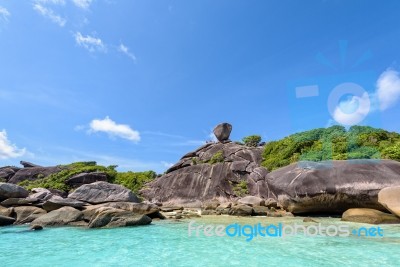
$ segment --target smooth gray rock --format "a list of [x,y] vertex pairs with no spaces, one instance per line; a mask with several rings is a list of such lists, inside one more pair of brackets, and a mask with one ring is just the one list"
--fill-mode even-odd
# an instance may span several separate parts
[[10,183],[17,184],[23,181],[28,180],[35,180],[40,179],[46,177],[51,174],[56,173],[62,170],[64,168],[57,166],[53,166],[55,167],[33,167],[23,168],[17,171],[13,176],[8,182]]
[[132,212],[136,214],[143,214],[153,218],[158,217],[160,209],[159,207],[153,204],[140,203],[124,202],[107,202],[109,203],[104,203],[102,204],[85,206],[83,211],[84,217],[85,220],[89,220],[92,219],[93,215],[101,208],[113,208]]
[[16,222],[14,223],[20,224],[29,223],[43,215],[46,214],[46,211],[40,208],[32,206],[21,206],[19,207],[14,207],[13,210],[13,214],[14,214],[16,218]]
[[375,224],[400,224],[400,218],[396,217],[395,215],[382,212],[378,210],[371,209],[365,208],[353,208],[355,209],[350,209],[343,213],[341,221],[346,221],[362,223]]
[[4,200],[8,198],[24,198],[28,197],[29,193],[29,192],[22,187],[19,186],[14,184],[8,183],[0,183],[0,201]]
[[12,166],[6,166],[4,167],[0,167],[0,180],[3,179],[6,181],[7,181],[21,168],[19,168]]
[[11,217],[12,209],[10,208],[4,207],[0,205],[0,215],[8,217]]
[[265,204],[265,200],[261,198],[254,196],[247,196],[238,200],[238,203],[250,206],[264,206]]
[[213,132],[217,139],[221,142],[228,140],[229,140],[230,134],[232,130],[232,125],[228,123],[220,123],[222,124],[218,124],[214,129]]
[[5,207],[18,206],[31,204],[39,201],[37,200],[39,199],[28,196],[30,197],[26,198],[9,198],[1,202],[0,204]]
[[262,216],[268,216],[270,212],[270,211],[267,207],[263,206],[253,206],[253,215]]
[[70,207],[62,207],[62,208],[55,210],[43,215],[32,221],[31,225],[50,226],[56,226],[67,225],[73,222],[81,221],[83,218],[83,213],[80,211],[74,208]]
[[46,201],[43,205],[43,209],[49,212],[50,211],[58,209],[62,207],[67,206],[73,207],[79,209],[81,209],[87,203],[74,199],[68,198],[64,198],[57,196],[52,196],[51,198]]
[[37,165],[30,162],[24,161],[20,161],[20,164],[25,168],[39,167],[43,167],[41,166]]
[[285,209],[295,214],[312,213],[319,213],[340,214],[351,208],[370,208],[380,210],[386,210],[378,201],[378,192],[385,187],[400,185],[400,162],[389,160],[348,160],[346,161],[310,162],[301,162],[287,166],[267,174],[266,179],[271,197],[278,199],[278,203]]
[[378,202],[382,205],[392,213],[397,216],[400,217],[400,186],[397,186],[393,187],[386,187],[379,191],[378,196]]
[[98,209],[96,213],[93,217],[89,224],[89,228],[112,227],[118,227],[133,226],[150,224],[152,222],[151,218],[146,215],[139,215],[129,211],[114,208],[106,207]]
[[103,181],[107,182],[107,176],[105,173],[99,172],[93,172],[89,173],[81,173],[73,176],[66,181],[66,185],[67,184],[74,188],[81,186],[81,185],[93,183],[99,181]]
[[139,199],[132,192],[132,191],[120,185],[112,184],[105,182],[96,182],[91,184],[83,185],[78,188],[72,193],[67,197],[74,199],[82,201],[93,204],[98,204],[108,202],[134,202],[138,203]]
[[230,212],[229,210],[229,215],[240,216],[251,216],[253,213],[253,208],[247,205],[240,204],[240,205],[235,206],[231,207]]

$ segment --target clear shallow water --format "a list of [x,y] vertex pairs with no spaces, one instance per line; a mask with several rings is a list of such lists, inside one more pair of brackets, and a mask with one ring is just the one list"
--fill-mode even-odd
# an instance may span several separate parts
[[[0,266],[336,266],[400,266],[400,226],[384,225],[384,238],[352,237],[304,237],[300,235],[286,238],[257,237],[250,242],[246,242],[244,238],[236,237],[188,237],[188,221],[177,222],[163,221],[156,221],[152,225],[140,227],[108,229],[87,229],[67,227],[53,228],[47,228],[42,231],[32,232],[24,232],[29,228],[24,226],[0,227]],[[196,219],[197,224],[205,223],[226,224],[237,222],[241,224],[268,223],[301,223],[302,218],[238,218],[217,216],[211,217]],[[338,219],[317,219],[324,224],[332,223],[343,224]],[[360,224],[348,224],[356,228]]]

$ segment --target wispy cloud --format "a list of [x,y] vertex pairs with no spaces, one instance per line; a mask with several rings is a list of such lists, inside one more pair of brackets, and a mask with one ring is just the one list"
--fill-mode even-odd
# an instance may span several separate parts
[[165,168],[169,168],[173,166],[175,164],[163,161],[161,161],[161,163]]
[[75,5],[76,6],[82,9],[86,9],[85,10],[89,8],[92,2],[92,0],[72,0]]
[[130,52],[128,47],[121,43],[118,47],[118,51],[122,53],[131,59],[136,63],[137,60],[135,55],[131,52]]
[[9,20],[10,15],[11,17],[11,13],[5,8],[4,7],[0,6],[0,21],[3,20],[4,22],[8,22]]
[[377,82],[377,89],[376,94],[379,101],[379,107],[382,111],[394,106],[399,100],[400,96],[400,73],[393,69],[388,69],[382,73],[379,78]]
[[99,52],[106,52],[106,47],[102,40],[99,38],[98,38],[88,35],[85,36],[78,32],[74,34],[76,43],[80,46],[86,49],[90,52],[94,52],[98,51]]
[[140,141],[140,133],[137,131],[132,129],[129,125],[125,124],[118,124],[108,117],[108,116],[104,118],[106,119],[95,119],[91,121],[89,125],[90,129],[89,128],[89,133],[96,132],[102,132],[106,133],[111,137],[117,137],[125,139],[132,141],[136,143]]
[[64,1],[56,0],[48,1],[42,0],[35,3],[34,2],[33,9],[37,12],[44,17],[49,19],[53,22],[57,24],[61,27],[64,27],[66,23],[66,19],[55,13],[53,9],[50,8],[45,6],[46,3],[58,4],[61,5],[65,4]]
[[26,154],[26,150],[25,148],[19,149],[16,145],[11,143],[8,139],[6,131],[3,129],[0,133],[0,159],[6,159],[20,157]]
[[384,111],[396,105],[400,99],[400,73],[393,69],[389,68],[380,75],[376,83],[376,90],[371,93],[364,92],[362,95],[358,96],[353,95],[339,102],[334,111],[333,118],[338,122],[345,125],[354,125],[359,123],[365,119],[368,114],[379,111]]

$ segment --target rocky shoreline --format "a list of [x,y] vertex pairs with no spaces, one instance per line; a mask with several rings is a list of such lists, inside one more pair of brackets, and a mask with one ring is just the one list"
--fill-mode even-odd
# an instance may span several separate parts
[[164,174],[145,185],[137,195],[122,185],[110,183],[107,174],[99,171],[75,173],[63,181],[70,190],[63,191],[43,188],[34,188],[29,191],[17,184],[26,181],[34,181],[66,170],[62,166],[44,167],[27,162],[21,162],[23,168],[9,166],[0,168],[0,177],[4,182],[0,182],[0,226],[16,224],[31,224],[33,229],[50,226],[61,226],[66,225],[93,228],[144,225],[150,224],[154,219],[172,219],[176,220],[211,215],[285,217],[327,215],[342,216],[342,220],[348,221],[377,224],[384,223],[400,223],[400,162],[389,160],[345,160],[314,162],[298,162],[271,172],[261,164],[263,147],[256,144],[250,146],[228,140],[232,128],[230,124],[224,123],[216,126],[214,132],[218,141],[205,144],[196,150],[186,154]]

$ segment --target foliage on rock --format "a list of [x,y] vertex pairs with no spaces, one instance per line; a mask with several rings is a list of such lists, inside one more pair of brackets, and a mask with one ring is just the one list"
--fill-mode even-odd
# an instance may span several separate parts
[[131,190],[137,194],[139,190],[143,188],[145,184],[155,179],[157,175],[154,171],[135,172],[129,171],[127,172],[118,172],[115,177],[115,179],[111,182],[118,184],[119,184]]
[[219,151],[215,153],[208,162],[210,164],[214,164],[224,162],[224,158],[223,151]]
[[253,135],[245,137],[242,140],[245,145],[251,147],[256,147],[260,144],[261,140],[261,136],[257,135]]
[[99,165],[95,162],[92,161],[88,162],[77,162],[66,165],[59,165],[62,169],[61,171],[50,175],[46,177],[31,181],[30,180],[26,180],[18,184],[29,190],[33,188],[38,188],[38,187],[50,189],[56,189],[64,191],[68,191],[72,188],[65,183],[68,179],[75,175],[82,173],[98,172],[102,172],[106,174],[109,181],[113,181],[117,173],[115,166],[111,166],[107,167]]
[[349,159],[391,159],[400,161],[400,134],[366,126],[351,126],[348,131],[342,126],[333,126],[328,128],[321,128],[294,134],[277,141],[268,142],[265,146],[262,165],[270,170],[276,169],[298,161],[346,160]]

